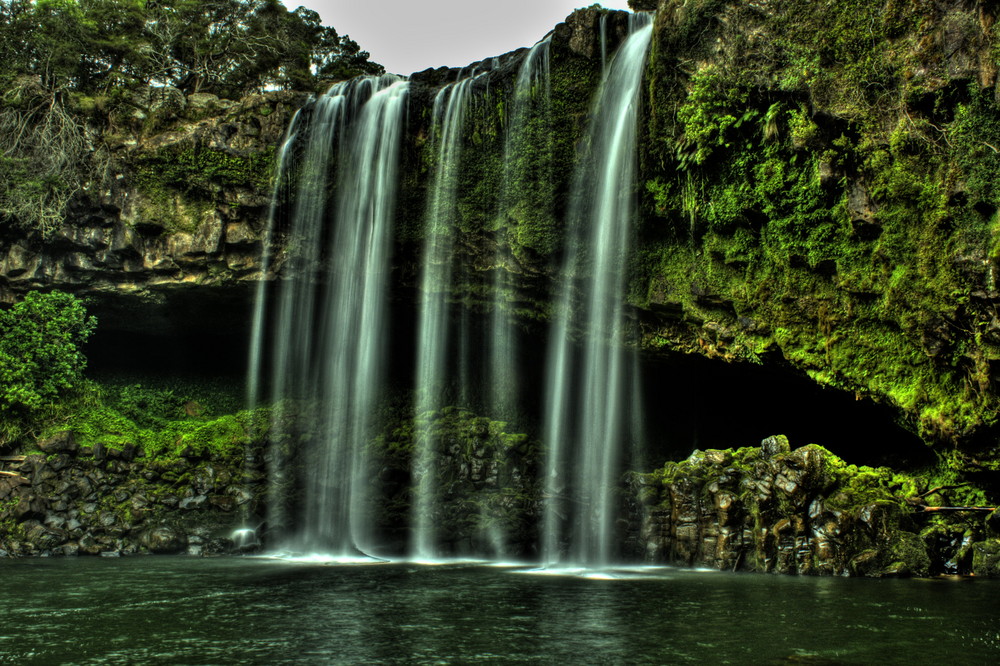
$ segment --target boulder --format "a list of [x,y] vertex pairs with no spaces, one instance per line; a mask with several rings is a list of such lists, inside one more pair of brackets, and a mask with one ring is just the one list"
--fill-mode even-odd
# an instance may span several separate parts
[[183,92],[176,88],[168,86],[151,87],[149,91],[149,111],[158,115],[164,118],[172,118],[183,112],[186,107],[187,101]]
[[37,443],[38,448],[47,454],[67,452],[68,453],[76,452],[79,448],[73,431],[61,431]]
[[26,541],[34,548],[44,551],[52,550],[67,541],[69,535],[66,531],[61,529],[48,527],[36,521],[28,521],[22,524],[24,531]]
[[790,452],[791,448],[788,439],[785,435],[773,435],[762,440],[760,447],[764,458],[771,458],[777,455]]
[[989,540],[977,543],[973,545],[973,555],[972,570],[975,575],[980,576],[1000,577],[1000,538],[995,538]]
[[187,547],[187,537],[174,528],[167,525],[159,525],[143,532],[139,538],[139,544],[150,552],[157,554],[175,554],[185,551]]

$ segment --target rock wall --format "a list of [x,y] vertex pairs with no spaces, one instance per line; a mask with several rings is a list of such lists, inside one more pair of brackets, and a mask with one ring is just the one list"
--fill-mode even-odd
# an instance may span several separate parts
[[[372,499],[372,519],[382,533],[382,540],[393,554],[406,555],[413,518],[414,495],[422,475],[431,475],[429,486],[437,489],[437,498],[428,508],[427,522],[434,526],[442,549],[453,556],[473,556],[487,554],[499,557],[530,557],[536,545],[541,502],[538,469],[539,444],[526,434],[516,432],[508,423],[492,420],[457,407],[448,407],[392,424],[371,444],[369,452],[374,461],[375,477],[371,486],[378,489]],[[417,469],[413,464],[413,453],[419,439],[426,437],[437,443],[432,466]]]
[[251,517],[259,516],[265,488],[260,455],[246,463],[201,456],[193,452],[168,459],[147,457],[139,447],[78,447],[72,432],[63,432],[38,444],[42,452],[16,456],[0,456],[0,556],[98,555],[113,556],[147,553],[204,555],[237,552],[248,540],[234,536],[234,530]]
[[687,460],[670,464],[652,474],[634,474],[629,483],[635,500],[625,540],[632,548],[632,555],[649,561],[726,570],[818,575],[901,576],[955,573],[997,576],[997,549],[1000,544],[1000,525],[994,513],[973,510],[953,513],[948,521],[941,521],[927,502],[942,501],[953,488],[926,488],[919,479],[884,468],[852,467],[819,445],[809,445],[792,450],[784,435],[766,438],[759,447],[725,450],[695,451]]
[[[928,480],[889,469],[853,466],[815,444],[792,450],[785,436],[773,436],[757,447],[700,451],[651,473],[629,473],[623,478],[616,559],[751,572],[882,577],[946,574],[1000,575],[1000,521],[993,512],[969,511],[939,515],[936,505],[969,502],[969,495],[955,486],[926,487]],[[251,552],[263,546],[281,547],[283,525],[263,523],[265,497],[294,513],[300,500],[293,486],[268,488],[264,450],[254,444],[242,456],[218,455],[188,447],[175,456],[147,456],[138,446],[78,446],[73,433],[65,430],[38,443],[39,453],[0,456],[0,556],[115,556],[147,553],[205,555]],[[390,425],[370,446],[373,494],[368,508],[385,556],[406,555],[417,475],[431,473],[441,496],[429,509],[441,543],[454,556],[535,557],[542,498],[537,473],[538,444],[523,434],[511,433],[509,426],[454,407]],[[415,438],[430,433],[441,445],[433,470],[413,470],[411,460]],[[304,432],[290,469],[309,466],[308,441],[318,434]],[[235,532],[240,527],[257,528],[253,534]]]

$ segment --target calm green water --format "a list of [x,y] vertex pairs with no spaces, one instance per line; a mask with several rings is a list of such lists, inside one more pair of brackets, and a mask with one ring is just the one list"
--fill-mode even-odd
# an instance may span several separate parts
[[883,581],[725,574],[667,569],[621,572],[612,580],[531,574],[487,566],[394,564],[339,566],[252,559],[145,558],[0,561],[0,664],[114,664],[447,663],[660,664],[693,663],[995,664],[1000,658],[1000,581]]

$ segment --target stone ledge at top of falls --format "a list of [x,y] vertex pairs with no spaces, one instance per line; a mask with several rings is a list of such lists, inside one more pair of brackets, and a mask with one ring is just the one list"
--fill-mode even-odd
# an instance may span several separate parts
[[133,129],[100,136],[112,155],[115,172],[109,186],[100,191],[81,190],[71,204],[64,224],[45,240],[10,228],[0,234],[0,300],[9,301],[27,290],[52,287],[89,294],[112,293],[145,296],[171,286],[218,285],[255,279],[259,273],[260,241],[270,200],[273,155],[293,112],[307,100],[306,94],[281,92],[252,95],[236,102],[204,94],[184,95],[174,88],[150,88],[134,93],[126,126]]
[[[0,302],[12,302],[28,290],[56,288],[94,297],[103,302],[123,298],[157,302],[170,290],[200,287],[235,289],[249,299],[250,285],[261,277],[262,248],[273,183],[275,152],[295,111],[308,103],[307,92],[272,91],[233,101],[202,93],[187,95],[172,87],[149,87],[135,91],[115,118],[114,128],[102,130],[96,137],[109,150],[113,172],[109,186],[84,188],[73,198],[63,224],[45,239],[14,227],[4,227],[0,236]],[[608,49],[616,46],[625,35],[625,13],[590,8],[578,10],[554,28],[562,49],[580,57],[600,60],[599,16],[615,15],[607,36]],[[431,69],[411,75],[411,106],[430,102],[436,89],[477,68],[492,71],[487,85],[510,86],[528,49],[523,48],[464,67]],[[419,140],[421,114],[411,114],[411,135]],[[282,257],[277,256],[267,278],[281,274]]]

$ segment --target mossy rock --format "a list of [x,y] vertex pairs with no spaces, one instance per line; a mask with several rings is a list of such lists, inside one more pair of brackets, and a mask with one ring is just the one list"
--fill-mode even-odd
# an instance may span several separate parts
[[1000,577],[1000,539],[992,539],[973,544],[972,572],[977,576],[996,577]]

